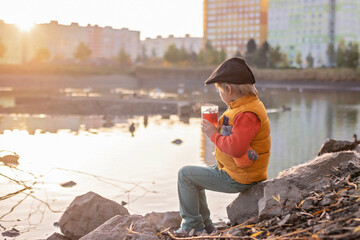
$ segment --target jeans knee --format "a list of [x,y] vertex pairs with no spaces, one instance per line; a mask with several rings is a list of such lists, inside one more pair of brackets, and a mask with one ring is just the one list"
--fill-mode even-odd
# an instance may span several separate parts
[[181,168],[180,168],[178,172],[178,181],[182,181],[188,174],[189,172],[189,168],[190,170],[191,166],[185,166]]

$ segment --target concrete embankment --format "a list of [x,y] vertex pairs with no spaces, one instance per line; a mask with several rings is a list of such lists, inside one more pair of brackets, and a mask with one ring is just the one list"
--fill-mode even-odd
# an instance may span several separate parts
[[[254,74],[257,81],[257,86],[271,88],[289,88],[322,89],[339,89],[354,90],[354,86],[358,90],[360,90],[360,74],[358,71],[351,69],[264,69],[252,68]],[[138,67],[135,72],[135,76],[139,81],[139,85],[151,87],[158,86],[184,85],[188,87],[198,88],[202,88],[204,82],[214,69],[209,67],[203,68],[165,68],[161,67],[157,68],[143,67]]]
[[[102,92],[117,88],[160,88],[164,90],[169,89],[176,89],[180,86],[190,89],[200,89],[204,87],[204,81],[210,75],[214,68],[212,67],[194,68],[186,67],[188,68],[154,67],[137,67],[133,75],[112,74],[106,75],[79,75],[75,76],[71,75],[37,74],[0,74],[0,88],[11,88],[15,91],[47,90],[48,91],[66,88],[90,88]],[[306,86],[306,88],[322,89],[323,88],[337,88],[360,86],[360,75],[359,71],[351,69],[262,69],[252,68],[257,81],[257,86],[262,87],[286,88],[289,86]]]
[[119,99],[115,97],[107,98],[80,98],[59,97],[55,98],[33,98],[29,99],[25,98],[17,103],[16,106],[7,108],[0,108],[0,113],[9,114],[13,113],[28,114],[51,114],[74,115],[115,115],[122,116],[126,115],[163,114],[177,114],[179,105],[177,101],[173,101],[144,99],[133,99],[129,100],[123,99]]
[[0,74],[0,88],[10,88],[14,91],[23,91],[46,90],[54,90],[59,91],[59,89],[70,88],[91,88],[99,90],[106,90],[118,88],[134,88],[138,87],[138,79],[132,76],[126,75],[94,75],[86,76],[58,75],[50,75],[28,74]]

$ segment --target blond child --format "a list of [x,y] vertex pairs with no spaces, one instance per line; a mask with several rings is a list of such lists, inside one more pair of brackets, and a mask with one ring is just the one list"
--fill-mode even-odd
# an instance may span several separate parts
[[210,212],[208,208],[205,193],[205,189],[218,192],[233,193],[243,192],[257,182],[267,180],[267,169],[269,161],[271,140],[270,135],[270,126],[265,107],[258,97],[258,93],[254,84],[256,79],[243,58],[231,58],[219,65],[205,82],[205,85],[214,84],[217,89],[223,102],[229,107],[219,119],[217,128],[205,119],[202,123],[202,130],[211,140],[215,145],[215,152],[217,164],[208,167],[194,166],[186,166],[180,169],[178,175],[178,192],[180,207],[180,214],[182,218],[182,225],[175,233],[181,235],[202,235],[209,234],[214,231],[214,226],[210,217]]

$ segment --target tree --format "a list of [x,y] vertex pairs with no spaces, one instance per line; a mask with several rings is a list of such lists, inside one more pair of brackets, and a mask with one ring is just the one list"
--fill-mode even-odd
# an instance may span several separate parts
[[235,53],[234,57],[238,57],[241,58],[242,56],[239,50]]
[[336,56],[335,47],[333,43],[329,43],[327,49],[327,55],[330,66],[330,67],[334,67],[336,64]]
[[189,55],[187,51],[184,47],[183,45],[180,49],[180,54],[179,58],[180,56],[180,61],[187,61],[189,59]]
[[83,42],[80,42],[75,52],[74,53],[74,58],[79,59],[77,60],[83,61],[87,60],[91,55],[92,52],[91,51]]
[[287,54],[285,53],[283,54],[281,54],[281,59],[280,66],[284,68],[285,68],[289,67],[289,63]]
[[314,59],[311,54],[310,51],[306,58],[307,63],[307,67],[310,68],[312,68],[314,63]]
[[198,55],[198,60],[201,65],[213,66],[222,63],[226,58],[226,54],[225,49],[221,49],[220,51],[217,50],[212,47],[210,42],[207,42],[204,49],[201,50]]
[[281,55],[280,48],[281,47],[277,46],[274,48],[270,48],[269,55],[269,63],[270,67],[277,67],[279,64],[281,60]]
[[337,67],[341,67],[345,66],[345,60],[346,50],[345,43],[343,39],[341,39],[338,45],[337,52]]
[[146,61],[148,59],[147,52],[146,54],[147,50],[145,46],[142,46],[142,55],[141,53],[142,57],[141,55],[143,61]]
[[198,59],[198,55],[194,52],[191,52],[189,55],[188,60],[192,63],[197,63]]
[[249,64],[253,64],[254,63],[254,59],[257,48],[257,46],[255,40],[251,38],[251,40],[250,38],[247,44],[247,47],[246,54],[245,54],[247,62],[249,62]]
[[226,60],[226,56],[227,56],[226,52],[224,48],[223,48],[219,51],[217,51],[217,63],[219,64]]
[[152,58],[156,58],[157,57],[156,50],[155,48],[152,48],[151,55]]
[[121,49],[118,54],[118,58],[117,58],[119,63],[123,65],[124,63],[124,65],[128,65],[131,64],[131,58],[129,54],[127,54],[125,50],[123,49],[125,48],[121,48]]
[[270,46],[266,40],[261,46],[259,50],[257,56],[258,54],[256,64],[260,67],[268,67],[269,61],[269,56]]
[[299,68],[303,67],[302,66],[302,59],[301,52],[298,52],[296,58],[296,62]]
[[1,37],[0,39],[0,58],[3,58],[7,49],[6,48],[6,47],[3,43]]
[[181,61],[181,55],[180,51],[176,46],[175,44],[170,44],[172,45],[169,45],[167,50],[164,55],[164,59],[169,62],[172,63],[176,63]]
[[359,47],[357,43],[355,42],[354,44],[350,42],[347,47],[346,49],[345,56],[345,66],[351,68],[355,68],[358,66],[359,60]]
[[51,56],[51,52],[46,48],[40,48],[36,53],[35,58],[34,56],[34,61],[37,62],[41,62],[39,63],[45,62],[49,60]]

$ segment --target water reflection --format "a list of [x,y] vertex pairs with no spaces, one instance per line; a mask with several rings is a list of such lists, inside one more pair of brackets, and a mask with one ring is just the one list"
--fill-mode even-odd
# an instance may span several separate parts
[[[178,169],[185,165],[210,165],[215,164],[214,145],[201,131],[199,117],[191,117],[185,114],[178,116],[169,114],[133,116],[72,116],[50,115],[17,115],[0,115],[0,140],[3,149],[16,152],[20,155],[19,166],[27,171],[41,176],[43,195],[57,205],[57,209],[64,209],[76,195],[92,191],[119,202],[126,201],[131,212],[143,214],[153,211],[166,211],[177,210],[176,178]],[[313,158],[326,138],[351,140],[354,133],[360,134],[360,94],[351,92],[321,92],[274,90],[260,91],[260,96],[268,110],[271,125],[272,151],[268,172],[269,178],[276,177],[280,171]],[[225,207],[236,196],[227,195],[220,198],[214,193],[209,193],[209,204],[216,218],[226,217]],[[139,187],[127,195],[128,186],[117,184],[117,187],[99,180],[99,176],[108,177],[112,181],[125,179]],[[0,183],[0,196],[15,191],[14,186],[5,181]],[[60,184],[72,180],[78,184],[70,189],[61,189]],[[218,99],[216,92],[209,91],[203,99]],[[13,219],[26,215],[22,209]],[[57,222],[59,214],[52,219]],[[10,209],[12,205],[8,204],[5,208]],[[221,110],[226,108],[221,104]],[[27,206],[33,206],[30,201]]]

